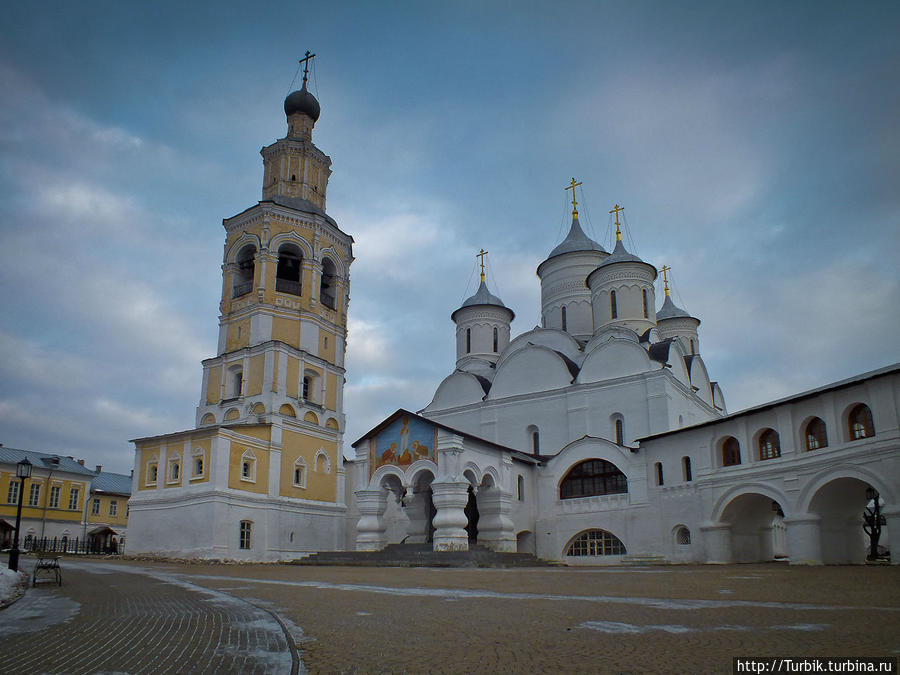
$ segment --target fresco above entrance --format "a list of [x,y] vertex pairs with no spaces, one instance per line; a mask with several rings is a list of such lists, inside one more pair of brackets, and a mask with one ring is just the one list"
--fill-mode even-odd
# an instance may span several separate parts
[[437,435],[437,427],[413,416],[404,415],[400,417],[370,440],[370,462],[371,472],[382,465],[393,465],[405,467],[421,459],[429,459],[435,462],[435,450]]

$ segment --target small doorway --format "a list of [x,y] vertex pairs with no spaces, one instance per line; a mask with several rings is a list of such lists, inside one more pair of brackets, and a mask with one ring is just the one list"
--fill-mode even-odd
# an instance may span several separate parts
[[465,514],[467,518],[467,523],[466,530],[470,544],[476,544],[478,537],[478,525],[479,515],[475,493],[473,487],[469,484],[468,491],[468,500],[465,509]]

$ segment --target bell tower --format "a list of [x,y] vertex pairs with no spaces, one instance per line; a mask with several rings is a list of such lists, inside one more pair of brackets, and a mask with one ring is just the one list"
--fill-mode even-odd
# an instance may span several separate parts
[[284,99],[287,135],[261,150],[264,168],[261,202],[222,222],[226,233],[223,263],[217,356],[204,361],[202,392],[196,416],[198,426],[218,424],[276,422],[280,425],[298,426],[320,438],[336,441],[339,448],[344,425],[343,392],[352,240],[325,211],[327,186],[331,171],[331,159],[313,144],[312,133],[321,113],[318,101],[308,90],[308,64],[315,55],[306,52],[302,86]]

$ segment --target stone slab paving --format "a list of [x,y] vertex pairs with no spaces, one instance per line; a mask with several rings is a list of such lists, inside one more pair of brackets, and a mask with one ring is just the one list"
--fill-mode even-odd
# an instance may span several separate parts
[[[308,567],[273,565],[180,565],[139,562],[102,563],[103,575],[86,572],[91,562],[64,562],[65,583],[62,589],[37,589],[81,604],[77,617],[29,634],[4,635],[0,644],[0,672],[7,672],[4,659],[62,641],[80,654],[63,669],[46,660],[24,670],[10,660],[18,672],[290,672],[290,662],[240,661],[253,651],[246,641],[254,615],[236,619],[230,614],[242,607],[272,611],[300,646],[301,669],[313,673],[730,673],[733,656],[897,656],[900,652],[900,567],[788,567],[781,564],[645,568],[455,569]],[[98,621],[114,612],[134,618],[117,634],[111,628],[90,640],[88,614]],[[108,651],[123,655],[119,662],[91,655]],[[136,647],[129,663],[124,643]],[[78,659],[94,658],[92,667]],[[276,642],[271,624],[266,634]]]

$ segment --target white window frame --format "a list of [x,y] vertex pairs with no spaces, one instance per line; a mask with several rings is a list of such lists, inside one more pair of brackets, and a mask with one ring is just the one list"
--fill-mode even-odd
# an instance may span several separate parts
[[[252,534],[253,522],[249,520],[241,520],[239,526],[239,550],[252,550]],[[246,524],[246,547],[244,544],[245,526]]]
[[[167,463],[166,478],[167,484],[177,484],[181,482],[182,478],[182,466],[180,453],[175,453],[174,455],[170,456]],[[175,479],[172,476],[172,469],[177,465],[178,475]]]
[[[294,487],[305,489],[307,488],[308,476],[308,467],[303,457],[298,457],[293,464],[292,477],[292,483]],[[300,481],[297,480],[299,470]]]
[[101,499],[96,497],[92,498],[91,515],[99,515],[101,506]]
[[[241,460],[239,469],[241,481],[252,483],[256,483],[256,468],[257,460],[252,450],[248,448],[241,456]],[[245,462],[248,463],[248,471],[246,477],[243,469]]]
[[327,452],[324,448],[320,447],[315,456],[314,465],[314,471],[319,474],[319,461],[320,457],[324,459],[324,474],[331,474],[331,461],[329,456]]
[[117,512],[118,500],[110,500],[109,507],[109,516],[113,517],[117,516]]
[[[202,449],[197,449],[192,452],[191,475],[191,479],[195,479],[204,477],[206,468],[205,455],[205,451]],[[198,459],[201,463],[201,470],[198,472],[196,471]]]
[[[158,481],[158,459],[155,455],[147,460],[145,467],[145,484],[148,486],[157,485]],[[151,478],[151,468],[155,466],[157,468],[156,477]]]
[[29,487],[28,502],[25,506],[32,507],[38,507],[40,504],[42,481],[33,481]]
[[78,504],[80,496],[80,487],[76,486],[71,486],[69,493],[69,510],[75,511],[80,510]]
[[10,476],[9,485],[7,496],[7,504],[16,505],[19,503],[19,495],[22,481],[14,476]]
[[52,484],[50,488],[48,506],[48,508],[58,509],[60,501],[62,486],[62,484]]

